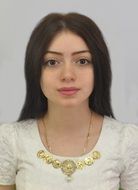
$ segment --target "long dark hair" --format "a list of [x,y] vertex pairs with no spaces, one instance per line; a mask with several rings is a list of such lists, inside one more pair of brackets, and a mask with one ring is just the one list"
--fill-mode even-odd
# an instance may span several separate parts
[[44,55],[50,44],[53,38],[60,32],[64,30],[68,30],[76,34],[82,38],[86,43],[91,53],[93,58],[92,62],[94,70],[94,80],[95,82],[93,91],[89,98],[89,108],[99,114],[109,116],[114,118],[113,112],[111,106],[110,90],[111,86],[111,70],[109,53],[105,42],[102,34],[100,30],[96,24],[88,17],[78,13],[69,13],[65,14],[55,13],[51,13],[43,18],[36,27],[33,31],[27,46],[26,52],[25,63],[25,68],[26,90],[26,95],[25,102],[19,117],[18,121],[29,119],[38,118],[42,117],[47,111],[48,107],[47,103],[47,99],[42,92],[40,84],[41,71],[44,59]]

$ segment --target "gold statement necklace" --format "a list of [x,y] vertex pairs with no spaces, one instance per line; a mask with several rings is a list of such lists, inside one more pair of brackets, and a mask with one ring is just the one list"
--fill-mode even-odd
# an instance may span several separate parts
[[[62,161],[59,160],[54,158],[52,154],[52,149],[48,142],[47,133],[46,134],[46,141],[48,149],[51,154],[50,154],[43,150],[39,150],[37,153],[37,156],[38,158],[43,160],[46,164],[50,164],[56,169],[61,169],[61,171],[66,175],[66,179],[69,183],[73,178],[72,179],[72,175],[77,169],[80,170],[84,169],[86,166],[90,166],[94,164],[95,161],[101,157],[100,152],[95,150],[87,157],[82,160],[79,160],[75,161],[71,159],[69,159]],[[84,145],[83,149],[83,153],[80,155],[84,155],[86,152],[88,147],[88,143],[90,136],[90,131],[92,124],[92,112],[91,115],[89,125],[88,131]],[[43,118],[42,120],[43,126],[46,128],[45,122]]]

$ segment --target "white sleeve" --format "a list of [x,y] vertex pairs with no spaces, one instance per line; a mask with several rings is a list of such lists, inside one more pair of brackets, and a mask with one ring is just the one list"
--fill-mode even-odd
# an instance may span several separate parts
[[15,131],[13,126],[9,124],[1,124],[0,127],[0,185],[10,185],[15,184],[16,170],[16,166],[15,149]]
[[120,178],[121,176],[121,186],[123,189],[124,190],[138,190],[138,126],[134,125],[128,125],[126,131],[124,135],[124,143],[123,147],[124,151],[123,158],[124,167],[123,172],[122,171]]

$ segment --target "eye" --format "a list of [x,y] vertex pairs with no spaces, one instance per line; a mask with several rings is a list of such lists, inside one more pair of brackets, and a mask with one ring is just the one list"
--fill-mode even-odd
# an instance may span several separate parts
[[54,59],[50,59],[46,61],[45,60],[45,65],[48,66],[52,67],[53,66],[57,65],[58,63],[58,61]]
[[80,58],[77,62],[82,65],[85,65],[90,63],[91,61],[85,58],[81,59]]

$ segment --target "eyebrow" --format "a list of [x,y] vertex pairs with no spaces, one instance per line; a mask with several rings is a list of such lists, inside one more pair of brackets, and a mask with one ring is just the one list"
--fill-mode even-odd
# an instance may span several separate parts
[[[80,50],[82,51],[77,51],[72,53],[72,55],[75,55],[83,53],[88,53],[86,52],[90,53],[90,51],[88,50]],[[58,55],[63,55],[63,53],[55,51],[46,51],[46,55],[48,53],[50,53]]]

